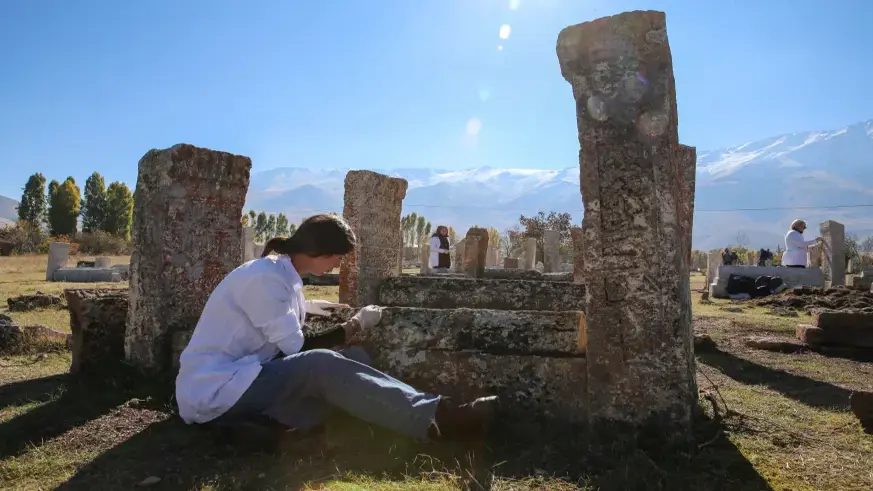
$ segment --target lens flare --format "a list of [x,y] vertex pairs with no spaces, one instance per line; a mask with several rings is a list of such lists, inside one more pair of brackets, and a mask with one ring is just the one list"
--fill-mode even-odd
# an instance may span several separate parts
[[500,26],[499,31],[499,37],[504,40],[508,39],[510,35],[511,32],[511,28],[509,24],[504,24]]
[[472,136],[477,136],[482,127],[482,123],[479,119],[474,117],[469,119],[466,124],[466,131],[467,135]]

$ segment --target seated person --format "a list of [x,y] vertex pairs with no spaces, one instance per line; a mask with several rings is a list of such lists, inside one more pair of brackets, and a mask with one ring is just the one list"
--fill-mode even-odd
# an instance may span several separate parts
[[292,236],[271,239],[266,245],[262,257],[244,264],[227,275],[210,295],[188,345],[181,355],[179,372],[176,381],[176,395],[181,417],[189,424],[211,422],[230,426],[246,419],[266,416],[290,429],[305,431],[320,427],[330,407],[337,407],[362,420],[417,438],[448,439],[474,439],[483,436],[497,401],[493,396],[458,404],[443,396],[422,392],[369,366],[367,356],[360,347],[352,346],[362,331],[371,328],[380,322],[381,308],[374,306],[365,307],[337,332],[341,338],[336,344],[345,344],[348,348],[341,351],[308,348],[302,329],[307,314],[323,314],[340,305],[322,301],[307,302],[304,298],[301,274],[321,275],[339,266],[342,256],[353,251],[356,239],[348,224],[338,215],[316,215],[305,220]]

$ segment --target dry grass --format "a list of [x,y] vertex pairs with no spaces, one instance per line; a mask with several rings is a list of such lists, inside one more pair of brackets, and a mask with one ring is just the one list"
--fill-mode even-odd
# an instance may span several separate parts
[[[674,464],[658,452],[640,452],[613,462],[610,467],[588,476],[580,454],[554,448],[572,437],[501,449],[504,443],[451,447],[413,442],[339,415],[331,420],[325,438],[286,444],[279,453],[265,454],[231,445],[210,431],[184,426],[172,412],[172,402],[143,387],[84,386],[65,375],[70,361],[67,352],[40,357],[0,357],[0,489],[21,490],[50,489],[130,489],[150,475],[162,480],[149,489],[223,490],[227,489],[430,490],[441,491],[459,489],[528,490],[606,489],[873,490],[873,437],[864,434],[847,408],[848,393],[856,389],[873,389],[873,365],[807,353],[790,355],[748,350],[741,338],[758,334],[791,336],[798,319],[773,316],[767,310],[721,300],[701,306],[695,293],[695,330],[710,334],[720,347],[716,353],[699,353],[699,387],[706,392],[716,392],[722,423],[703,423],[697,436],[700,441],[712,441],[690,459]],[[56,294],[69,285],[44,283],[43,279],[44,257],[0,258],[0,297],[39,290]],[[13,315],[16,320],[67,330],[69,321],[65,310],[50,310]],[[307,287],[306,296],[336,301],[337,287]],[[724,312],[726,306],[744,306],[740,313]],[[701,276],[692,276],[693,289],[702,286]]]

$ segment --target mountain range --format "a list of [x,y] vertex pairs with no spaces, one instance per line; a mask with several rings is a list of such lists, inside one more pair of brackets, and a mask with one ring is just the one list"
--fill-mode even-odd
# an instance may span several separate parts
[[[782,135],[717,150],[698,150],[693,248],[707,250],[736,244],[775,248],[780,245],[791,221],[802,217],[811,225],[807,235],[814,235],[819,222],[830,219],[844,223],[848,233],[863,237],[873,234],[873,119],[835,130],[802,132]],[[452,225],[460,234],[472,225],[492,226],[502,230],[517,224],[519,216],[552,211],[570,212],[574,223],[580,223],[582,215],[578,164],[559,170],[479,168],[463,170],[408,168],[372,170],[408,180],[409,185],[402,212],[423,215],[434,224]],[[342,212],[344,177],[348,169],[318,169],[284,167],[252,173],[245,209],[287,214],[293,222],[318,212]],[[0,217],[13,219],[8,212],[0,199]]]

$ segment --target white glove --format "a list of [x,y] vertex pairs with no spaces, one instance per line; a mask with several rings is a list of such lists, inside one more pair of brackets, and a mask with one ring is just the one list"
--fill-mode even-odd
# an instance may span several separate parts
[[341,308],[348,308],[349,306],[345,304],[336,303],[323,300],[306,300],[306,310],[307,314],[318,316],[327,316],[331,315],[333,310]]
[[364,307],[351,318],[357,320],[361,330],[366,330],[378,325],[381,319],[382,311],[382,307],[373,305],[369,305]]

